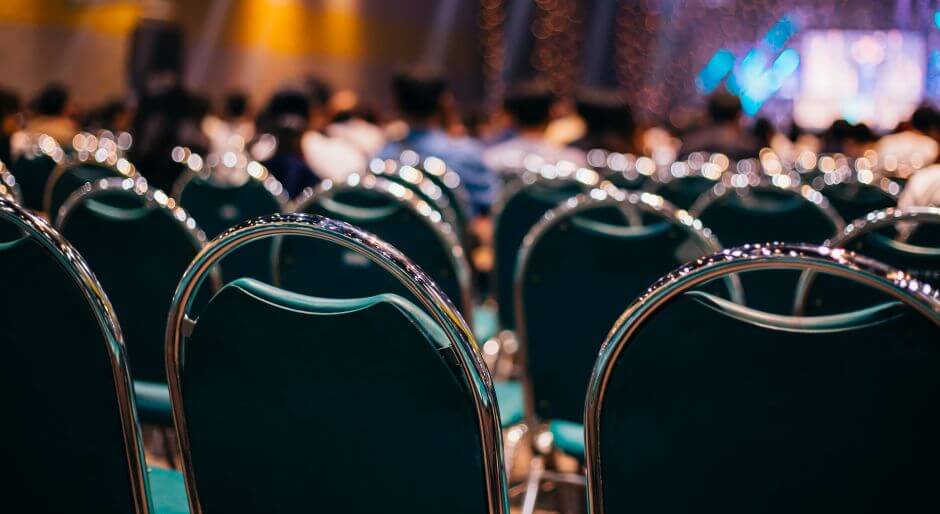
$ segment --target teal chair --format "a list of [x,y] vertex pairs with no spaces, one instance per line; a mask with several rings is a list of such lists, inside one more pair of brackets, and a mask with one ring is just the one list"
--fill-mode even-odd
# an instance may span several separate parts
[[[931,512],[940,508],[936,490],[936,464],[940,456],[940,415],[931,407],[940,393],[940,298],[936,290],[900,280],[894,271],[848,254],[840,255],[815,246],[778,244],[731,249],[679,268],[633,302],[616,323],[604,343],[593,372],[586,401],[585,417],[590,511],[595,514],[628,512],[725,513]],[[831,316],[805,317],[770,314],[721,299],[700,289],[710,281],[745,271],[761,273],[780,269],[798,269],[830,274],[885,292],[888,301],[865,309]]]
[[[526,236],[516,267],[516,330],[522,357],[527,410],[525,420],[530,429],[551,434],[551,446],[537,433],[531,437],[534,459],[551,461],[551,455],[558,450],[584,462],[583,428],[581,424],[588,381],[601,343],[611,326],[633,298],[640,296],[656,280],[682,264],[719,251],[721,246],[700,223],[683,211],[679,211],[660,198],[606,187],[567,201],[551,211]],[[523,512],[531,512],[543,481],[554,482],[557,476],[541,462],[533,465]],[[623,212],[627,208],[644,212],[654,222],[640,226],[629,226],[625,220],[618,224],[595,221],[601,211]],[[720,294],[740,301],[740,290],[720,287]]]
[[[940,238],[934,239],[930,245],[910,243],[908,234],[919,232],[929,227],[940,228],[940,208],[917,207],[904,209],[891,208],[873,212],[849,224],[842,233],[826,242],[827,247],[852,251],[861,257],[875,260],[905,272],[913,279],[935,285],[940,284]],[[817,275],[806,271],[801,277],[795,307],[796,314],[836,314],[868,307],[887,301],[885,294],[832,275]]]
[[[491,382],[466,323],[431,279],[397,250],[371,235],[348,224],[316,216],[292,214],[256,219],[236,227],[209,244],[192,265],[178,286],[167,330],[167,358],[174,412],[192,512],[240,513],[321,511],[328,512],[429,512],[509,514],[500,440],[499,420]],[[318,239],[341,247],[387,271],[421,303],[416,304],[393,293],[381,293],[362,298],[334,299],[305,296],[246,278],[226,284],[197,317],[191,310],[193,300],[208,271],[222,258],[250,242],[269,237]],[[326,267],[320,271],[325,277],[335,271]]]
[[498,310],[499,326],[504,330],[513,330],[515,326],[514,315],[514,273],[519,250],[527,233],[546,213],[563,201],[589,190],[598,184],[597,176],[576,177],[571,175],[561,176],[556,175],[553,168],[548,167],[544,170],[533,171],[528,170],[518,175],[504,187],[497,202],[494,206],[493,239],[495,288]]
[[651,158],[616,152],[608,152],[601,149],[592,149],[587,154],[588,164],[594,168],[605,180],[620,188],[632,190],[640,190],[645,188],[652,180],[657,171],[655,163]]
[[59,212],[56,227],[83,255],[112,299],[128,345],[142,421],[169,426],[169,400],[166,391],[166,372],[164,362],[164,335],[167,315],[176,286],[189,264],[206,242],[205,235],[192,218],[161,191],[149,188],[143,179],[106,179],[84,186],[70,196]]
[[2,162],[0,162],[0,196],[18,203],[23,204],[22,190],[14,175],[8,170]]
[[454,203],[453,196],[447,192],[446,186],[442,187],[440,182],[431,178],[430,174],[415,166],[402,164],[394,160],[372,159],[369,168],[370,173],[403,186],[410,190],[421,200],[426,202],[441,214],[444,221],[456,229],[455,234],[463,245],[467,236],[466,229],[470,214],[457,212],[461,208]]
[[103,159],[98,159],[101,155],[82,152],[68,155],[59,163],[49,178],[45,186],[43,200],[43,211],[47,213],[50,219],[56,219],[60,209],[70,195],[84,185],[101,179],[116,178],[125,178],[138,179],[140,175],[132,164],[125,159],[114,154],[109,154]]
[[[299,196],[293,211],[324,216],[352,224],[375,235],[404,253],[433,278],[435,282],[467,319],[472,319],[472,306],[470,268],[451,226],[444,221],[440,213],[403,186],[372,175],[352,175],[343,183],[324,182],[316,190],[308,189]],[[380,267],[365,260],[342,248],[316,240],[289,238],[275,242],[276,285],[305,294],[335,298],[351,298],[369,296],[382,292],[392,292],[414,300],[402,285]],[[327,275],[321,273],[325,268],[333,271]]]
[[[256,162],[249,162],[245,170],[244,181],[236,184],[223,183],[213,178],[211,173],[188,170],[175,185],[173,196],[179,205],[187,210],[198,221],[210,240],[235,225],[256,217],[284,212],[287,208],[288,197],[283,187],[263,166]],[[223,281],[228,282],[244,276],[271,283],[272,241],[266,240],[243,250],[220,264]]]
[[873,175],[867,170],[855,171],[848,169],[843,172],[833,172],[819,177],[813,181],[813,186],[825,196],[835,211],[845,220],[853,220],[861,218],[871,212],[895,207],[902,188],[900,184],[886,177],[878,177]]
[[0,381],[6,393],[4,422],[0,426],[0,436],[8,443],[3,453],[7,472],[0,488],[4,503],[13,511],[46,512],[90,512],[106,514],[180,514],[188,512],[182,478],[178,472],[146,468],[142,439],[121,331],[108,298],[78,252],[44,220],[16,204],[0,198],[0,291],[0,343],[4,355],[0,362]]
[[[653,180],[647,181],[644,186],[644,190],[659,195],[676,207],[688,210],[700,197],[708,192],[715,186],[721,183],[722,178],[733,168],[739,164],[732,161],[722,154],[711,154],[696,152],[689,155],[686,159],[674,162],[667,170],[661,170],[652,176]],[[758,166],[755,161],[754,167]]]
[[46,185],[57,165],[56,158],[61,158],[64,154],[52,138],[48,136],[39,135],[35,138],[42,140],[42,145],[37,141],[26,153],[16,158],[10,165],[11,171],[16,175],[22,191],[24,205],[30,209],[37,211],[43,211],[43,197]]
[[[795,185],[786,176],[775,177],[737,174],[726,176],[723,182],[698,199],[689,211],[714,233],[726,247],[778,242],[821,244],[843,230],[845,224],[823,195],[808,185]],[[800,272],[787,270],[777,270],[766,273],[741,275],[746,302],[749,307],[779,314],[791,314]]]

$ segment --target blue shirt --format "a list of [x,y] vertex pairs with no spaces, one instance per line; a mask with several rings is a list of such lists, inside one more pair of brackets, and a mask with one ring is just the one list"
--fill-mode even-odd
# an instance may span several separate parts
[[477,141],[467,138],[453,138],[438,128],[429,130],[411,130],[403,140],[390,142],[380,151],[378,157],[384,159],[397,159],[404,150],[413,150],[423,157],[428,156],[438,157],[458,174],[470,197],[471,207],[475,215],[488,212],[495,195],[495,180],[492,171],[486,167],[482,159],[483,147]]

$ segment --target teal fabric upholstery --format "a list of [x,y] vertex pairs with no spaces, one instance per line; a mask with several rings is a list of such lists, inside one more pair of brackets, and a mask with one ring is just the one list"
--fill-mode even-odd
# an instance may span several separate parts
[[496,393],[500,416],[500,420],[503,427],[506,428],[522,422],[524,418],[524,397],[522,385],[519,381],[496,381],[494,384],[494,389]]
[[[333,200],[312,202],[306,209],[306,213],[319,215],[352,224],[375,235],[404,253],[432,278],[458,309],[463,310],[463,293],[449,248],[430,225],[420,215],[394,199],[366,190],[345,192]],[[398,281],[383,269],[364,258],[332,243],[304,238],[283,237],[279,254],[279,285],[287,289],[321,297],[354,298],[392,291],[414,302],[418,302]]]
[[[260,181],[251,179],[239,186],[224,186],[196,177],[186,183],[179,195],[178,202],[198,223],[210,240],[234,225],[257,217],[280,212],[281,208],[276,197],[266,189]],[[273,240],[267,239],[248,244],[221,261],[220,265],[223,281],[227,282],[243,277],[254,278],[268,283],[272,282],[271,267]]]
[[[229,513],[298,512],[314,507],[325,512],[424,512],[475,513],[486,512],[486,489],[478,421],[471,393],[462,386],[461,371],[449,357],[441,330],[420,308],[390,293],[359,299],[322,299],[295,294],[248,279],[241,279],[224,286],[199,317],[191,337],[184,341],[182,392],[196,486],[204,511]],[[232,466],[232,454],[237,455],[238,466]]]
[[[711,252],[682,229],[667,222],[641,227],[615,226],[587,219],[580,214],[559,221],[535,239],[527,257],[520,257],[517,273],[522,281],[522,306],[524,318],[518,328],[524,336],[521,341],[533,395],[536,418],[544,421],[559,420],[580,423],[583,418],[583,409],[587,386],[598,352],[610,328],[631,302],[659,278],[686,262]],[[597,218],[601,211],[619,211],[611,206],[582,211]]]
[[0,310],[0,388],[4,393],[4,419],[0,426],[0,437],[4,442],[3,459],[6,469],[0,490],[4,503],[11,511],[46,512],[91,512],[105,514],[126,514],[134,512],[132,489],[111,359],[113,355],[91,307],[74,280],[51,254],[34,239],[23,236],[10,222],[0,219]]
[[472,326],[476,341],[483,342],[497,335],[499,330],[497,313],[495,308],[492,308],[486,305],[478,305],[474,306],[473,315]]
[[701,195],[710,190],[717,182],[701,176],[689,176],[671,180],[663,184],[656,184],[652,188],[654,193],[661,196],[675,206],[680,208],[689,209]]
[[896,206],[896,200],[876,186],[864,184],[850,184],[843,183],[826,186],[822,191],[834,209],[846,220],[853,220],[861,218],[871,212]]
[[152,503],[155,510],[154,514],[189,514],[189,509],[185,486],[184,477],[180,472],[161,468],[150,468],[148,471]]
[[554,446],[567,454],[575,457],[582,462],[585,460],[585,449],[584,428],[582,424],[563,421],[554,421],[550,423],[548,428],[553,437]]
[[[95,197],[87,197],[73,208],[59,230],[81,253],[107,292],[113,304],[124,333],[134,378],[155,382],[166,382],[164,343],[166,320],[173,294],[183,273],[199,250],[199,245],[169,210],[158,207],[146,207],[143,199],[134,191],[107,192],[110,205],[104,204]],[[125,208],[112,207],[117,203],[137,206]]]
[[166,383],[153,382],[149,382],[141,380],[135,380],[133,384],[136,401],[138,416],[141,422],[147,424],[163,426],[173,426],[171,402],[168,389]]
[[603,512],[833,513],[928,512],[940,507],[936,491],[936,463],[940,455],[940,416],[931,406],[940,393],[940,330],[937,315],[929,318],[896,301],[865,312],[831,317],[786,319],[721,301],[700,292],[686,292],[658,309],[639,327],[614,364],[600,409],[598,478],[603,487]]
[[43,207],[43,197],[46,184],[56,166],[55,161],[46,154],[23,156],[15,160],[11,165],[11,170],[16,177],[22,193],[25,206],[35,211],[41,211]]
[[547,212],[563,201],[580,193],[582,189],[577,184],[564,182],[554,186],[540,183],[524,187],[516,193],[504,199],[495,219],[494,228],[494,252],[497,302],[500,327],[511,331],[515,326],[514,299],[514,276],[517,257],[525,235],[542,217]]
[[[743,199],[733,193],[707,207],[699,216],[704,225],[712,230],[725,248],[757,243],[782,242],[821,244],[836,233],[837,228],[832,221],[806,200],[791,194],[767,191],[752,191],[751,196]],[[760,273],[742,273],[741,277],[747,305],[764,311],[791,315],[800,271],[775,270]]]
[[52,186],[48,213],[51,219],[56,219],[59,210],[71,194],[77,190],[86,183],[105,178],[118,178],[123,177],[120,173],[110,168],[90,163],[80,163],[70,167],[56,179]]

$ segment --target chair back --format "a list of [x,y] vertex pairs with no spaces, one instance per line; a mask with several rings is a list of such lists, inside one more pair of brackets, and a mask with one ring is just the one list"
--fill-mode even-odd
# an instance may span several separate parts
[[3,357],[0,361],[0,384],[6,392],[4,421],[0,426],[0,435],[7,443],[3,455],[9,469],[0,488],[6,505],[28,507],[29,512],[90,512],[114,514],[154,512],[148,502],[148,479],[145,472],[144,452],[120,328],[108,298],[78,252],[43,219],[0,197],[0,328]]
[[[614,326],[601,351],[591,379],[585,415],[590,512],[869,512],[934,510],[938,505],[933,477],[940,449],[936,436],[940,417],[930,406],[940,393],[940,297],[936,291],[915,285],[890,268],[814,246],[776,244],[734,248],[684,266],[657,283],[629,307]],[[886,293],[890,300],[871,308],[832,316],[798,317],[769,314],[721,299],[700,290],[707,282],[745,271],[758,273],[781,269],[809,270],[833,274]]]
[[[352,224],[375,235],[404,253],[431,276],[449,298],[458,306],[465,317],[471,319],[472,309],[470,268],[452,227],[443,220],[441,214],[402,185],[371,175],[351,175],[343,182],[324,181],[317,188],[303,191],[293,212],[319,215]],[[403,286],[380,267],[341,247],[310,239],[288,238],[275,243],[276,286],[310,295],[334,298],[356,298],[392,291],[414,302]],[[328,275],[321,272],[325,269],[332,270]]]
[[[691,215],[700,219],[704,225],[710,228],[726,247],[768,242],[785,242],[821,244],[844,228],[844,221],[831,207],[823,195],[811,187],[795,185],[788,175],[765,176],[753,174],[728,174],[718,184],[697,200],[690,210]],[[741,276],[748,307],[780,314],[791,314],[799,274],[793,271],[779,270],[772,272]]]
[[[651,194],[628,193],[608,186],[568,200],[549,212],[527,235],[520,251],[516,272],[516,331],[523,357],[531,427],[539,421],[559,420],[580,423],[583,417],[584,398],[588,381],[599,347],[610,327],[628,305],[628,299],[638,296],[657,279],[681,264],[720,251],[720,245],[698,221]],[[604,210],[622,212],[627,206],[657,220],[640,227],[596,221],[597,214]],[[721,291],[727,298],[728,289]]]
[[206,237],[189,215],[162,192],[148,187],[144,179],[103,179],[85,185],[71,195],[59,212],[55,226],[83,255],[113,301],[128,344],[135,379],[161,383],[166,381],[163,332],[175,288],[189,264],[206,242]]
[[[211,242],[195,260],[178,287],[167,329],[167,356],[174,413],[192,512],[298,512],[314,504],[326,511],[464,512],[509,514],[498,417],[492,385],[467,324],[431,279],[396,249],[351,225],[316,216],[293,214],[251,220]],[[301,295],[245,278],[224,286],[197,319],[189,312],[195,293],[216,261],[254,240],[271,237],[312,238],[340,246],[386,269],[420,302],[419,306],[394,294],[384,293],[357,299],[328,299]],[[239,467],[231,466],[232,452],[238,453]]]
[[[721,181],[723,176],[738,165],[730,160],[726,155],[719,153],[710,154],[702,152],[694,152],[684,160],[676,161],[668,167],[657,170],[651,181],[646,181],[645,190],[657,194],[678,208],[688,209],[704,194]],[[741,163],[753,163],[752,159]]]
[[0,162],[0,196],[18,203],[22,204],[23,202],[22,190],[14,175],[10,172],[2,162]]
[[500,327],[505,330],[514,330],[514,275],[518,254],[527,233],[545,214],[565,200],[589,190],[598,184],[598,175],[594,172],[578,174],[574,173],[558,174],[555,166],[547,166],[537,170],[527,170],[510,181],[504,188],[494,208],[494,233],[493,238],[495,286]]
[[39,134],[34,136],[29,136],[32,140],[26,153],[16,158],[10,165],[12,172],[16,175],[22,191],[24,204],[27,208],[37,211],[42,211],[44,207],[43,202],[45,187],[57,165],[64,157],[65,153],[52,137],[44,134]]
[[[881,262],[903,271],[914,279],[935,285],[940,284],[940,239],[935,239],[930,247],[908,243],[910,234],[928,227],[940,227],[940,208],[917,207],[904,209],[893,208],[873,212],[849,224],[840,235],[826,242],[825,246],[854,252],[861,256]],[[805,272],[801,278],[794,309],[797,314],[834,314],[863,308],[887,301],[885,294],[855,284],[835,276]]]
[[[454,204],[453,195],[447,192],[437,180],[433,180],[430,175],[420,168],[416,156],[408,161],[415,162],[415,165],[407,164],[393,160],[374,159],[370,162],[369,171],[375,175],[408,188],[420,199],[426,202],[436,210],[440,212],[444,221],[457,230],[456,235],[463,242],[466,235],[464,231],[469,217],[467,213],[458,213],[458,206]],[[405,156],[418,155],[413,152],[406,151]]]
[[[217,236],[231,227],[253,218],[284,212],[287,208],[288,197],[283,187],[271,173],[259,163],[252,161],[245,166],[244,181],[236,184],[224,183],[211,177],[212,169],[188,169],[175,184],[173,195],[179,205],[185,209],[197,220],[210,239]],[[273,279],[271,271],[273,240],[266,240],[245,248],[219,264],[224,283],[244,276],[270,283]]]
[[631,190],[643,189],[656,173],[656,164],[651,158],[643,156],[638,157],[634,155],[615,152],[608,152],[601,149],[593,149],[588,151],[586,157],[589,165],[597,171],[605,179],[618,187]]
[[890,178],[876,176],[868,167],[856,170],[848,165],[828,173],[825,173],[813,179],[812,185],[826,197],[833,208],[844,220],[853,220],[861,218],[871,212],[895,207],[902,188],[900,184]]
[[67,155],[56,167],[45,186],[43,201],[43,209],[52,220],[57,218],[59,210],[71,194],[85,184],[108,178],[127,178],[136,179],[141,176],[136,169],[128,160],[119,156],[117,152],[108,152],[104,149],[96,153],[78,152]]

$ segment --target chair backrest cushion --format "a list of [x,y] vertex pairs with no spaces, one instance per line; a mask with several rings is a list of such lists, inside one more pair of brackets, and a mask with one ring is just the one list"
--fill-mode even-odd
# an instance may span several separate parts
[[79,163],[71,166],[62,173],[51,186],[51,193],[48,213],[51,219],[55,219],[60,209],[70,195],[86,183],[93,182],[105,178],[121,177],[117,171],[110,168],[92,163]]
[[21,189],[24,205],[33,210],[39,211],[43,209],[43,197],[46,184],[56,166],[56,162],[48,155],[43,154],[36,156],[21,156],[13,162],[11,168]]
[[201,504],[210,512],[295,512],[314,505],[321,510],[335,512],[485,512],[486,497],[479,428],[473,401],[452,363],[446,360],[448,343],[439,327],[416,306],[394,294],[347,300],[320,299],[291,293],[244,278],[227,285],[213,298],[184,347],[184,367],[181,377],[193,466]]

